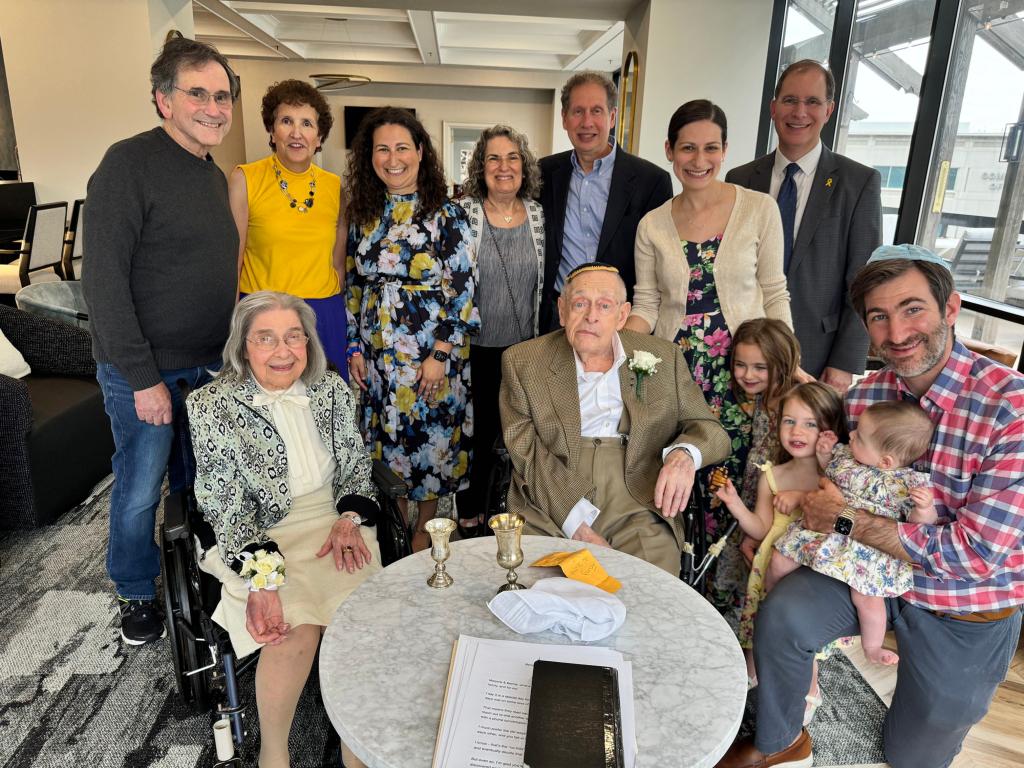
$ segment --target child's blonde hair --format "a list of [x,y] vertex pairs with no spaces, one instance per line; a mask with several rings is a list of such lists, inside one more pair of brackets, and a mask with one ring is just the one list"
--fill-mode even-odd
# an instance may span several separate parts
[[[765,401],[774,401],[794,385],[796,372],[800,364],[800,348],[799,343],[792,331],[781,320],[766,318],[756,318],[743,322],[732,336],[729,365],[730,375],[733,371],[736,346],[742,343],[758,346],[768,365],[769,382],[763,397]],[[731,387],[734,395],[741,402],[747,398],[746,394],[733,376],[731,380]]]
[[874,429],[870,438],[874,448],[882,455],[888,454],[893,456],[899,466],[908,466],[929,449],[934,431],[934,425],[925,411],[913,403],[898,400],[877,402],[865,408],[860,417],[870,415],[874,423]]
[[[831,431],[835,433],[839,442],[848,442],[848,430],[842,400],[836,391],[830,386],[815,381],[800,384],[787,391],[780,400],[778,412],[778,421],[781,426],[781,412],[789,400],[796,399],[803,403],[813,414],[820,432]],[[792,458],[780,444],[778,462],[782,463]]]

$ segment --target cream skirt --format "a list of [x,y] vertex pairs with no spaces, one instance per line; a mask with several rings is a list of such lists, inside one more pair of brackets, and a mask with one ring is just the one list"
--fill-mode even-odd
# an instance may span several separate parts
[[[329,483],[316,491],[294,498],[292,506],[286,517],[267,531],[268,537],[277,543],[286,562],[286,583],[279,589],[285,622],[294,627],[306,624],[327,627],[340,603],[364,580],[381,569],[380,555],[375,527],[362,526],[360,530],[364,541],[371,554],[371,562],[353,574],[337,570],[331,552],[321,558],[315,557],[338,517]],[[236,655],[241,658],[250,654],[261,646],[253,640],[246,627],[245,607],[249,593],[245,581],[224,563],[215,548],[211,548],[199,565],[222,582],[221,599],[212,618],[229,633]]]

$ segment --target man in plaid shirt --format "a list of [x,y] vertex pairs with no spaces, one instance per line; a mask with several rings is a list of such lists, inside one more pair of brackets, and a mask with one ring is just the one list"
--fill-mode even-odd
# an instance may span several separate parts
[[[887,759],[892,768],[933,768],[950,765],[969,729],[984,716],[997,686],[1004,679],[1019,639],[1024,598],[1024,376],[967,350],[952,334],[961,303],[945,262],[919,246],[905,245],[879,247],[851,285],[851,301],[867,326],[873,349],[888,365],[851,389],[845,399],[851,429],[868,404],[901,398],[920,404],[936,426],[931,449],[914,467],[930,473],[940,522],[934,525],[899,522],[847,507],[838,489],[827,480],[803,502],[804,527],[824,533],[841,532],[914,565],[914,586],[907,594],[886,601],[890,628],[894,629],[901,654],[896,687],[882,733]],[[815,650],[836,638],[860,633],[847,585],[802,567],[778,584],[758,612],[754,643],[759,685],[756,738],[736,743],[718,766],[790,766],[803,768],[812,764],[810,737],[800,726]]]

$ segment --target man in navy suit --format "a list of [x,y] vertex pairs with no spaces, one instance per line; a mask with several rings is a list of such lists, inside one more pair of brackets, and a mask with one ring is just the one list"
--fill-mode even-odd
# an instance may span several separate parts
[[[801,60],[787,67],[780,77],[770,109],[779,142],[777,150],[729,172],[725,180],[778,198],[787,242],[785,264],[794,328],[802,350],[801,368],[843,393],[850,386],[853,374],[864,373],[868,343],[867,334],[849,300],[849,285],[874,249],[881,244],[880,176],[878,171],[833,152],[820,141],[820,133],[834,111],[835,84],[831,72],[815,60]],[[787,223],[787,186],[790,218]]]
[[546,221],[546,259],[540,323],[543,332],[558,328],[556,303],[566,276],[573,269],[589,262],[600,261],[616,266],[625,283],[630,297],[635,280],[633,250],[637,226],[644,215],[672,197],[670,174],[651,163],[629,154],[608,140],[616,118],[617,91],[613,82],[599,72],[579,72],[566,82],[561,91],[562,124],[574,149],[543,158],[540,162],[543,183],[540,198]]

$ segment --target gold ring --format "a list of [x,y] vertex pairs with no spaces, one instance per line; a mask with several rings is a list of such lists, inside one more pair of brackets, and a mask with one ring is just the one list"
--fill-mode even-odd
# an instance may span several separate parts
[[349,546],[344,547],[344,549],[345,552],[351,552],[353,551],[353,547]]

